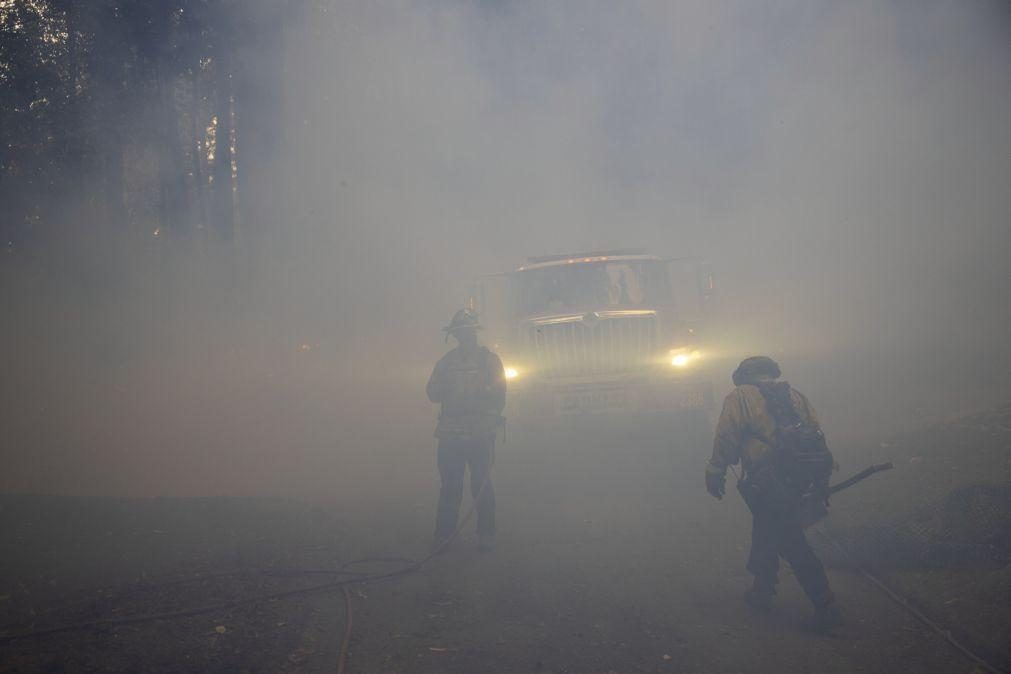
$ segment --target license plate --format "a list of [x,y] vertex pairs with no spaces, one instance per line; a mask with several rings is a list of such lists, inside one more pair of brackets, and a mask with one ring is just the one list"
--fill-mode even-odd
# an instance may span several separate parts
[[588,391],[562,395],[560,402],[560,413],[567,414],[627,409],[628,405],[627,397],[625,391],[618,390],[610,391]]

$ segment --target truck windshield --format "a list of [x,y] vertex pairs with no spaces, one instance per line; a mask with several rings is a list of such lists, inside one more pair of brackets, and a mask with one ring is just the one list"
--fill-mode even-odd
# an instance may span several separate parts
[[650,308],[671,302],[671,292],[665,264],[661,261],[625,261],[582,263],[525,270],[516,274],[516,308],[525,315],[549,314],[592,311],[601,309]]

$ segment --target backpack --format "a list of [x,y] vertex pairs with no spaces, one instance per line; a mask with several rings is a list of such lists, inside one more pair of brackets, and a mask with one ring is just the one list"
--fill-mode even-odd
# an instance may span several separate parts
[[772,454],[773,461],[781,477],[789,486],[802,492],[813,488],[818,490],[827,488],[830,475],[834,466],[834,460],[821,430],[807,422],[799,415],[794,406],[791,386],[786,382],[759,382],[758,387],[776,424]]

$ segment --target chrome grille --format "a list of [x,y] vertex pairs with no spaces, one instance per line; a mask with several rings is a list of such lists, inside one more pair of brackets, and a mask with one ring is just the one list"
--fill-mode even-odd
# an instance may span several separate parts
[[529,332],[530,344],[538,372],[547,377],[586,376],[630,372],[646,368],[655,354],[657,341],[655,315],[608,318],[593,322],[577,321],[536,325],[531,326]]

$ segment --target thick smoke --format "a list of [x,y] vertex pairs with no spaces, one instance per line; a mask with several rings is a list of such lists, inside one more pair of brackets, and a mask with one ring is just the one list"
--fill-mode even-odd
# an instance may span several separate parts
[[1006,396],[1007,388],[995,373],[1008,370],[1007,217],[1011,98],[1007,85],[1009,16],[999,5],[876,3],[777,3],[758,10],[742,4],[641,3],[481,5],[348,4],[327,13],[294,61],[305,65],[292,90],[310,90],[308,109],[290,109],[305,124],[298,156],[314,177],[294,205],[325,216],[311,224],[334,243],[313,255],[333,255],[333,264],[307,263],[307,274],[320,273],[319,292],[337,291],[363,320],[358,343],[377,344],[371,325],[392,314],[423,331],[379,336],[408,366],[462,295],[454,282],[517,265],[526,255],[641,244],[665,255],[697,254],[714,260],[721,281],[725,318],[720,334],[729,358],[770,351],[835,409],[840,429],[864,422],[882,432]]
[[431,448],[431,410],[423,396],[423,381],[443,346],[439,329],[464,300],[467,280],[514,267],[528,255],[639,245],[664,255],[702,255],[714,263],[721,292],[714,351],[729,361],[763,351],[781,359],[785,372],[817,405],[831,437],[879,434],[996,401],[1009,395],[1011,316],[1008,309],[1011,128],[1009,13],[1002,3],[886,2],[666,3],[464,3],[322,2],[299,15],[284,35],[284,135],[279,148],[278,223],[226,251],[94,240],[66,247],[68,266],[103,260],[85,287],[38,269],[5,290],[17,337],[6,409],[5,488],[143,494],[246,492],[318,493],[336,482],[370,484],[395,474],[398,453]]

